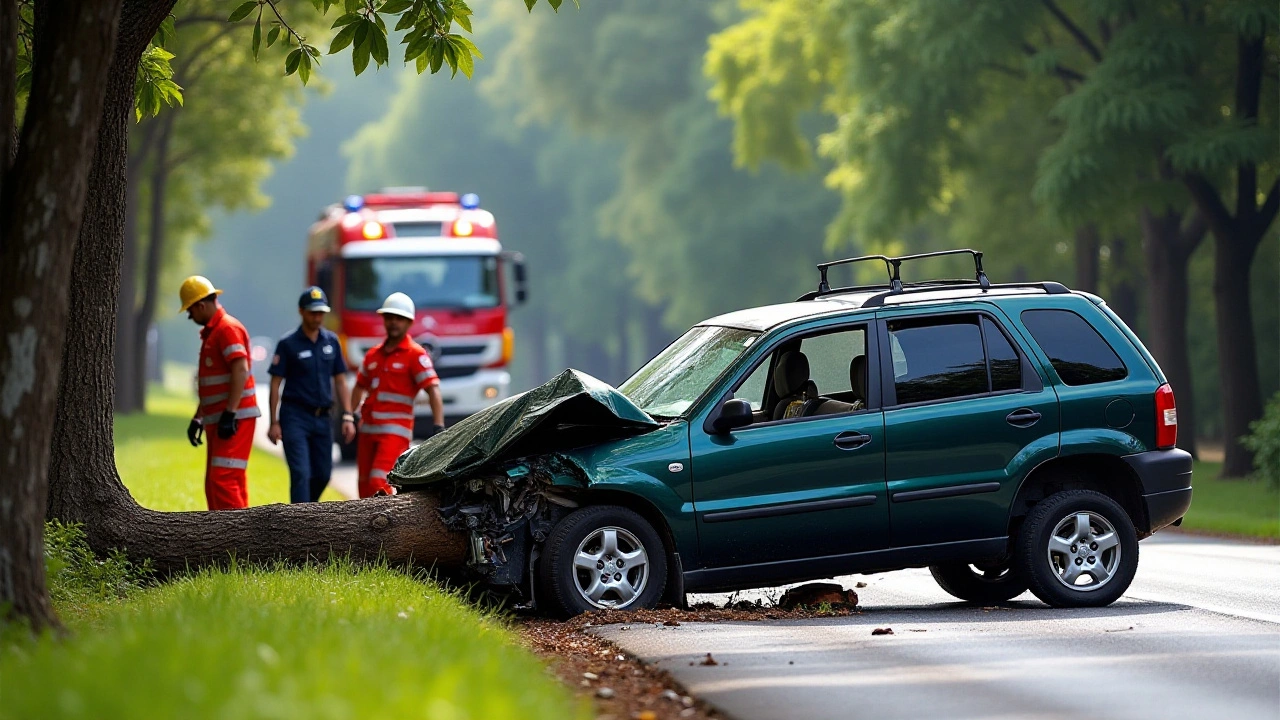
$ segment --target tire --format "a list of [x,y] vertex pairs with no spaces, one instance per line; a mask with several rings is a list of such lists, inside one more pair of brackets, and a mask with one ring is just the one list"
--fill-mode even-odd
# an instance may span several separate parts
[[1026,581],[1009,560],[1001,563],[951,563],[930,566],[929,569],[935,580],[944,591],[961,600],[972,603],[991,604],[1004,602],[1020,595],[1029,588]]
[[[1030,589],[1041,600],[1052,607],[1099,607],[1111,604],[1127,590],[1136,572],[1138,561],[1138,540],[1132,521],[1122,507],[1109,497],[1089,489],[1058,492],[1034,506],[1020,529],[1016,548],[1015,567],[1025,579]],[[1080,541],[1081,535],[1089,539],[1088,546]]]
[[[656,529],[636,512],[619,506],[600,505],[581,508],[566,516],[555,526],[545,542],[539,564],[540,601],[554,614],[567,617],[598,609],[630,610],[655,607],[662,597],[667,577],[668,561],[666,550]],[[580,549],[586,556],[596,556],[596,566],[589,567],[577,559]],[[606,582],[598,582],[606,570],[613,570]],[[619,567],[612,564],[629,556],[630,560]],[[611,535],[614,549],[611,553],[606,545]]]

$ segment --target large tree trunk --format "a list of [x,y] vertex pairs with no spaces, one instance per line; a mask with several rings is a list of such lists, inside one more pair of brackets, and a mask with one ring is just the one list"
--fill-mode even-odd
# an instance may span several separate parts
[[0,205],[0,324],[6,339],[0,346],[0,433],[5,451],[0,454],[0,608],[30,621],[35,628],[56,624],[44,578],[43,529],[51,440],[68,312],[68,280],[88,188],[86,181],[100,121],[109,58],[115,41],[122,0],[83,2],[73,10],[45,2],[35,4],[36,38],[33,83],[16,160],[4,179]]
[[126,174],[124,241],[120,274],[120,295],[116,320],[116,336],[114,362],[116,379],[115,394],[115,412],[122,414],[144,410],[141,389],[135,386],[133,367],[143,360],[136,352],[137,345],[134,335],[136,324],[133,319],[136,296],[138,260],[140,239],[138,229],[139,197],[144,159],[141,153],[133,153],[128,160]]
[[1074,252],[1075,268],[1075,277],[1074,288],[1080,290],[1091,293],[1097,293],[1099,284],[1099,257],[1101,241],[1100,234],[1096,225],[1090,223],[1078,229],[1076,233]]
[[1187,321],[1189,298],[1188,269],[1191,255],[1202,240],[1206,231],[1202,216],[1194,215],[1187,227],[1182,228],[1182,213],[1170,210],[1158,215],[1147,208],[1140,214],[1147,282],[1147,344],[1173,388],[1178,407],[1179,423],[1178,446],[1197,457],[1197,418],[1194,401],[1193,376],[1187,341]]
[[134,354],[138,361],[131,369],[134,384],[138,391],[138,399],[141,407],[145,407],[146,388],[147,384],[148,337],[157,304],[158,282],[167,235],[166,215],[167,185],[171,169],[169,165],[169,153],[174,124],[175,114],[171,112],[164,117],[156,140],[155,157],[150,180],[151,194],[149,224],[149,239],[143,273],[143,296],[136,313],[130,320],[133,325]]
[[1111,270],[1106,301],[1120,317],[1132,328],[1136,330],[1139,326],[1139,303],[1138,280],[1141,274],[1139,268],[1134,266],[1135,259],[1132,257],[1131,242],[1123,236],[1114,236],[1110,245],[1111,250],[1110,261]]
[[[102,359],[113,357],[123,239],[128,128],[133,109],[133,78],[137,60],[149,37],[172,5],[171,0],[155,4],[127,0],[123,27],[130,29],[117,48],[108,82],[108,99],[90,183],[92,191],[71,273],[71,311],[76,318],[94,319],[71,327],[62,350],[63,376],[58,391],[57,420],[53,439],[47,511],[50,518],[83,523],[91,546],[98,551],[122,547],[133,560],[149,559],[162,573],[224,561],[230,558],[303,560],[334,555],[365,559],[381,554],[394,563],[410,562],[447,569],[462,562],[466,537],[443,528],[432,496],[416,493],[390,498],[321,504],[278,505],[226,512],[160,513],[138,507],[121,483],[115,467],[112,437],[114,380],[111,364]],[[174,427],[175,436],[181,436],[184,427]]]

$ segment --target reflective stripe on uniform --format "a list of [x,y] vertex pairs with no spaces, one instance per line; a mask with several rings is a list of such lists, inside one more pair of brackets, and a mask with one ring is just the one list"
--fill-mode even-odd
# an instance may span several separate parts
[[381,402],[413,406],[413,397],[406,395],[387,392],[377,392],[376,399]]
[[[234,413],[237,420],[241,419],[256,418],[261,416],[261,411],[256,405],[248,408],[241,408]],[[221,412],[202,416],[202,423],[205,425],[212,425],[217,423],[221,416]]]
[[245,345],[238,343],[230,344],[222,350],[222,353],[225,358],[236,352],[246,352]]
[[412,440],[412,429],[404,426],[389,424],[381,424],[369,425],[367,424],[360,428],[360,432],[368,435],[377,434],[390,434],[406,438]]
[[217,467],[235,469],[247,469],[248,464],[248,460],[224,457],[219,457],[215,456],[210,458],[210,466]]
[[[208,396],[202,396],[200,399],[202,405],[208,405],[225,400],[229,399],[229,391]],[[256,396],[256,387],[243,389],[241,399]]]
[[385,480],[388,476],[388,471],[376,469],[372,469],[369,474],[370,478],[376,478]]
[[375,420],[414,420],[413,413],[370,411],[369,416]]
[[228,374],[221,375],[213,375],[200,377],[198,383],[201,386],[207,386],[221,384],[229,382],[232,377]]
[[419,385],[435,375],[434,370],[425,370],[414,375],[414,381]]

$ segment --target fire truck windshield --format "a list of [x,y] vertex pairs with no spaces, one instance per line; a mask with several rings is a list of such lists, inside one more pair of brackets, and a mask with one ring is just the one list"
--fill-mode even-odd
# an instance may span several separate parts
[[494,256],[448,256],[398,256],[346,259],[346,278],[345,307],[350,310],[373,311],[380,307],[385,297],[395,291],[408,294],[418,308],[491,308],[499,305],[498,262]]

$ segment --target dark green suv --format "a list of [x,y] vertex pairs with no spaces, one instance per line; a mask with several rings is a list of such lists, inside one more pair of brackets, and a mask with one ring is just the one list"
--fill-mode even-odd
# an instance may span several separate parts
[[[707,320],[680,337],[618,388],[656,423],[641,434],[572,448],[558,456],[586,478],[562,472],[553,483],[568,491],[550,505],[557,513],[529,543],[531,586],[538,602],[570,615],[594,608],[636,608],[683,601],[684,593],[768,586],[847,574],[928,566],[943,589],[966,602],[993,603],[1030,591],[1052,606],[1098,606],[1112,603],[1128,588],[1138,565],[1138,540],[1180,520],[1191,504],[1191,456],[1175,447],[1177,421],[1173,393],[1159,367],[1132,331],[1099,298],[1053,282],[991,284],[982,270],[980,253],[965,250],[976,266],[975,280],[903,283],[900,265],[923,256],[858,258],[822,265],[820,288],[795,302],[734,312]],[[870,260],[886,265],[888,284],[831,289],[827,282],[828,267]]]

